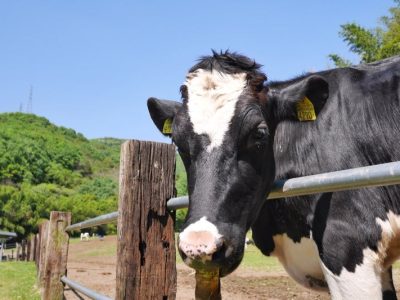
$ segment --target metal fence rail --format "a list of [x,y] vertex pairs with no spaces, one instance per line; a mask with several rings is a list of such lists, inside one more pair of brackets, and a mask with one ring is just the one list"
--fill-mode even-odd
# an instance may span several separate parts
[[99,216],[95,218],[91,219],[71,225],[66,227],[66,231],[80,230],[82,229],[96,226],[110,223],[116,221],[117,221],[118,215],[118,211]]
[[[333,172],[290,179],[288,180],[276,181],[267,199],[272,199],[305,195],[354,189],[369,187],[393,185],[400,184],[400,161],[389,163]],[[79,230],[86,228],[97,226],[117,221],[118,217],[118,211],[111,213],[68,226],[65,231]],[[78,283],[63,276],[61,281],[75,290],[95,300],[109,300],[111,299],[83,286]],[[174,210],[188,207],[188,196],[170,198],[167,204],[168,209]]]
[[[400,184],[400,161],[376,165],[332,172],[278,181],[276,181],[267,199],[273,199],[329,192],[348,190],[369,187],[393,185]],[[188,196],[169,199],[168,204],[168,208],[173,210],[188,207]]]
[[[393,185],[400,184],[400,161],[370,166],[357,168],[314,175],[284,180],[276,181],[267,199],[274,199],[286,197],[290,197],[329,192],[339,191],[369,187]],[[95,218],[71,225],[66,228],[66,231],[80,230],[86,228],[97,226],[117,221],[118,215],[118,211],[99,216]],[[168,209],[175,210],[188,207],[188,196],[183,196],[170,199],[167,204]]]
[[72,289],[79,292],[84,295],[92,299],[97,300],[112,300],[112,299],[86,287],[70,279],[65,276],[61,276],[61,281]]

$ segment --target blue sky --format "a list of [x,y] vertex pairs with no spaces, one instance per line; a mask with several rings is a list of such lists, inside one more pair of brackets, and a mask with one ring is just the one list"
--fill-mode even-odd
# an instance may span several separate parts
[[74,129],[89,138],[108,137],[163,141],[167,141],[155,128],[147,112],[146,99],[151,96],[168,99],[179,99],[179,88],[184,79],[186,72],[200,56],[209,54],[211,49],[228,49],[247,55],[264,65],[263,69],[270,80],[285,80],[307,71],[317,71],[333,67],[327,56],[331,53],[337,53],[357,63],[358,58],[350,53],[347,46],[338,35],[341,23],[354,22],[368,28],[376,27],[380,16],[387,15],[389,7],[395,6],[392,0],[280,1],[221,1],[213,0],[191,1],[177,1],[45,0],[2,0],[0,4],[0,112],[18,112],[22,102],[24,111],[28,103],[30,87],[33,86],[33,113],[48,118],[53,123]]

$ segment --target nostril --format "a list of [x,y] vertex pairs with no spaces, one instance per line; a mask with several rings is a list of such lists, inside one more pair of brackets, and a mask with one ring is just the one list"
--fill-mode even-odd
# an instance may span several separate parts
[[221,241],[221,242],[217,250],[212,256],[212,261],[215,261],[220,260],[225,258],[226,256],[227,247],[226,244],[222,238]]

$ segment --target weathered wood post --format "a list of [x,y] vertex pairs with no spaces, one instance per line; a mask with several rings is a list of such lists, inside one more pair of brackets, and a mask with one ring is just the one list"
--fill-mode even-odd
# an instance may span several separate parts
[[65,232],[65,228],[71,223],[71,212],[65,212],[51,211],[50,218],[47,234],[48,232],[46,249],[44,257],[44,276],[41,285],[41,300],[62,300],[64,296],[63,295],[64,286],[60,280],[60,278],[66,274],[67,259],[68,251],[69,235]]
[[39,271],[40,253],[41,242],[40,233],[40,224],[39,226],[39,233],[36,234],[35,254],[35,261],[37,273]]
[[16,261],[20,261],[21,248],[21,244],[20,243],[16,243]]
[[167,210],[166,201],[175,195],[174,185],[175,163],[175,149],[174,145],[153,142],[127,141],[122,146],[121,153],[120,176],[119,215],[118,221],[117,272],[116,300],[131,299],[176,299],[176,270],[174,232],[174,220],[172,216]]
[[36,234],[31,236],[31,250],[30,261],[35,261],[36,253],[36,244],[37,242],[36,237],[37,235]]
[[26,242],[26,259],[24,260],[29,261],[30,261],[31,249],[31,240],[29,236]]
[[26,259],[26,241],[25,239],[21,241],[22,254],[21,255],[21,261],[25,261]]
[[49,221],[47,220],[45,221],[39,225],[39,240],[40,238],[39,247],[39,251],[37,266],[38,266],[37,270],[38,274],[38,286],[40,286],[42,281],[43,281],[44,276],[45,262],[45,258],[47,243],[48,230],[49,226]]

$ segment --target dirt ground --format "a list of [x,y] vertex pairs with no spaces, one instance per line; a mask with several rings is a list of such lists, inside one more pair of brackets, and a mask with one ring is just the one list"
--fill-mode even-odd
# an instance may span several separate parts
[[[222,279],[222,298],[234,300],[245,299],[293,299],[300,300],[329,299],[328,294],[315,292],[304,288],[297,284],[287,275],[283,269],[272,272],[261,271],[248,268],[239,267],[236,271],[227,277]],[[116,243],[116,238],[113,236],[104,238],[103,242],[95,238],[87,242],[70,243],[68,262],[68,277],[73,280],[77,281],[88,287],[112,298],[115,296],[115,270],[116,258],[115,253],[111,250]],[[178,278],[177,299],[182,300],[194,299],[194,295],[195,279],[193,270],[187,267],[183,264],[177,264],[178,274]],[[76,296],[71,290],[66,289],[65,296],[67,300],[84,299],[88,298]],[[395,281],[400,278],[399,270],[395,270]]]

